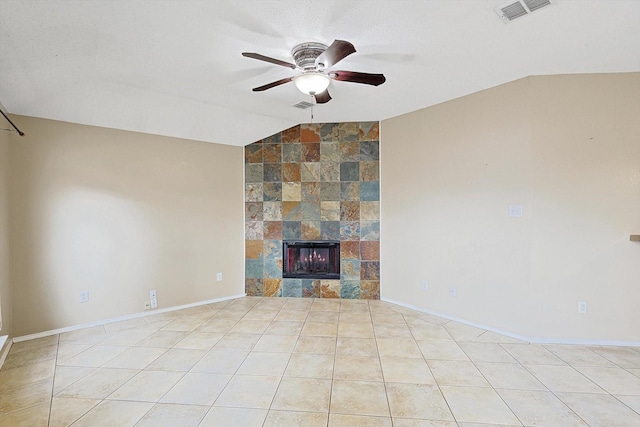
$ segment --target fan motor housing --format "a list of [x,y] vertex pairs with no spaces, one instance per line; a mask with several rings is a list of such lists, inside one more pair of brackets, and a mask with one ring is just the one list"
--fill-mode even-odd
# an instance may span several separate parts
[[316,66],[315,62],[317,57],[321,55],[327,48],[327,46],[321,43],[311,42],[307,42],[296,45],[293,49],[291,53],[295,63],[300,68],[306,71],[311,70],[316,70]]

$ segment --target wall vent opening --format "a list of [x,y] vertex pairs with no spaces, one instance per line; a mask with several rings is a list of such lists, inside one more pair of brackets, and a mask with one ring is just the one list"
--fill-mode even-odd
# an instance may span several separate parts
[[292,106],[301,109],[307,109],[313,106],[314,106],[314,104],[306,101],[301,101],[297,103]]
[[512,0],[494,9],[496,12],[504,22],[510,22],[516,19],[529,14],[542,8],[552,4],[551,0]]

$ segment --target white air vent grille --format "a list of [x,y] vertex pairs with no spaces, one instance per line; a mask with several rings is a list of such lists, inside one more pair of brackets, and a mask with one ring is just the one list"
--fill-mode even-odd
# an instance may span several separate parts
[[524,2],[531,13],[543,7],[548,6],[551,4],[550,0],[524,0]]
[[301,109],[307,109],[313,106],[314,106],[314,104],[306,101],[301,101],[297,103],[292,106]]
[[520,2],[515,2],[517,3],[510,4],[502,8],[501,9],[502,15],[509,21],[511,21],[527,14],[528,13],[524,7]]
[[529,14],[551,4],[551,0],[513,0],[494,9],[499,16],[506,22],[510,22],[516,19]]

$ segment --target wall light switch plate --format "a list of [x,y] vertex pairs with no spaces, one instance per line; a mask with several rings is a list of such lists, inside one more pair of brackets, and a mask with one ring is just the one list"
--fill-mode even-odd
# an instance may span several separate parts
[[449,293],[450,297],[456,297],[457,295],[457,291],[456,287],[450,287],[449,289]]
[[423,280],[422,283],[422,288],[424,291],[428,291],[429,287],[429,284],[427,280]]
[[150,300],[151,308],[157,308],[157,295],[156,290],[151,290],[150,293]]
[[579,302],[578,303],[578,313],[581,314],[586,314],[587,312],[587,302],[581,301]]
[[509,217],[522,217],[523,215],[523,206],[521,205],[509,205],[509,211],[508,209]]
[[224,273],[221,272],[217,273],[216,278],[217,281],[222,281],[223,279],[223,274]]
[[79,302],[81,303],[88,302],[89,300],[89,295],[88,291],[81,291],[79,295]]

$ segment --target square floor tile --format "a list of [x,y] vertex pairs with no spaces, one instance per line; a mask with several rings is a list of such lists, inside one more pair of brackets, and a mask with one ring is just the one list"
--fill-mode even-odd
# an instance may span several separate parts
[[378,417],[355,415],[330,414],[328,427],[392,427],[391,417]]
[[519,419],[527,426],[552,426],[575,427],[589,427],[582,420],[551,392],[541,391],[503,390],[497,390],[502,398]]
[[168,350],[164,348],[130,347],[104,364],[104,367],[132,369],[144,369]]
[[442,392],[457,422],[464,422],[494,424],[504,424],[519,425],[519,420],[499,396],[494,389],[490,388],[464,387],[440,386]]
[[[623,369],[615,367],[577,367],[576,369],[592,381],[611,394],[634,395],[640,395],[640,378]],[[571,390],[563,390],[569,392],[578,392],[587,390],[580,390],[575,389]]]
[[439,361],[428,361],[428,364],[438,384],[445,385],[486,387],[490,386],[484,377],[472,362],[448,361]]
[[136,401],[157,402],[182,378],[184,374],[180,372],[152,371],[141,371],[127,382],[108,396],[109,400],[125,400]]
[[215,344],[213,348],[217,350],[235,350],[248,351],[252,349],[258,341],[262,335],[252,334],[242,334],[228,333]]
[[262,335],[254,347],[252,351],[265,352],[292,353],[299,338],[295,335]]
[[552,391],[557,392],[575,392],[598,393],[604,393],[604,390],[597,385],[592,381],[572,367],[567,365],[562,366],[542,365],[525,365],[525,368],[531,372],[536,378]]
[[58,364],[64,366],[94,367],[100,367],[129,348],[125,346],[112,346],[96,345]]
[[262,409],[240,408],[212,407],[203,420],[199,427],[239,426],[248,427],[262,427],[268,410]]
[[288,363],[290,355],[287,353],[272,353],[252,351],[246,358],[236,373],[246,375],[258,375],[279,376],[283,375]]
[[640,368],[640,352],[635,351],[633,348],[619,347],[590,347],[590,349],[610,361],[623,368]]
[[196,332],[192,332],[184,338],[174,346],[174,348],[191,349],[196,349],[209,350],[223,337],[223,333],[212,333]]
[[306,322],[303,327],[301,332],[301,336],[310,337],[308,336],[331,337],[337,337],[337,323],[313,322]]
[[469,359],[465,353],[455,341],[445,341],[423,340],[419,340],[417,343],[425,359],[430,360],[464,361],[468,361]]
[[336,355],[335,360],[334,372],[333,379],[350,380],[375,381],[383,381],[382,372],[379,358],[375,357],[347,356],[340,355]]
[[274,376],[263,376],[235,375],[228,384],[215,402],[215,406],[237,407],[263,409],[268,409],[270,406],[281,378]]
[[207,353],[195,364],[191,370],[193,372],[228,374],[234,374],[241,365],[250,352],[246,351],[235,351],[219,350],[213,349]]
[[367,415],[388,417],[390,414],[385,389],[384,383],[380,382],[348,381],[334,380],[331,395],[331,405],[330,412],[334,413],[356,415]]
[[189,334],[183,331],[156,331],[150,335],[135,344],[136,346],[149,347],[171,348],[172,347],[179,342]]
[[476,362],[476,366],[493,387],[499,389],[536,390],[545,391],[548,389],[542,383],[535,378],[532,374],[519,364],[480,362]]
[[308,337],[300,336],[294,349],[294,353],[328,354],[334,354],[336,351],[336,337]]
[[574,366],[597,366],[614,367],[615,365],[610,361],[588,348],[583,346],[571,345],[545,345],[544,347],[546,348],[566,362]]
[[109,426],[132,426],[139,420],[153,407],[153,403],[121,401],[112,401],[106,400],[97,405],[72,425],[82,427]]
[[303,326],[305,322],[299,321],[287,321],[273,320],[269,325],[265,331],[263,336],[266,335],[278,335],[299,336]]
[[551,352],[541,345],[531,344],[501,344],[502,347],[513,356],[516,360],[522,364],[549,365],[566,365],[566,363]]
[[349,356],[378,357],[378,351],[377,344],[375,339],[352,338],[338,337],[337,342],[336,352],[338,355]]
[[418,384],[410,384],[386,383],[386,390],[388,397],[392,418],[411,418],[448,421],[453,421],[454,419],[440,391],[436,385]]
[[283,427],[287,426],[322,427],[327,427],[327,413],[302,412],[288,411],[270,410],[267,415],[263,427]]
[[174,427],[178,426],[185,427],[197,427],[210,408],[207,406],[171,404],[155,404],[134,427]]
[[381,358],[417,358],[422,359],[423,357],[416,343],[413,339],[399,338],[377,338],[378,351]]
[[[95,399],[87,399],[69,398],[55,397],[52,399],[49,420],[49,427],[64,427],[69,426],[78,419],[101,402],[101,400]],[[34,423],[33,425],[38,425]]]
[[334,360],[335,356],[332,354],[295,353],[291,356],[285,372],[285,377],[311,378],[328,379],[332,378],[334,370]]
[[24,385],[30,384],[53,378],[55,369],[55,361],[54,359],[9,369],[4,369],[0,371],[0,393],[14,387]]
[[385,382],[402,383],[429,384],[436,384],[435,380],[426,362],[421,359],[384,358],[380,360]]
[[76,382],[62,390],[57,395],[61,397],[71,397],[97,399],[104,399],[110,394],[139,372],[136,370],[126,369],[100,368],[93,371]]
[[557,397],[559,398],[583,420],[590,426],[601,426],[634,427],[640,425],[640,415],[610,395],[604,394],[576,393],[556,393]]
[[185,372],[189,370],[206,354],[206,350],[188,349],[179,349],[173,348],[168,350],[149,365],[146,369],[155,370],[174,371]]
[[0,393],[0,416],[5,414],[41,404],[50,401],[53,379],[49,379],[39,382],[16,387]]
[[[487,425],[482,426],[477,424],[474,425],[458,424],[454,422],[442,421],[422,420],[401,418],[393,417],[393,426],[396,427],[490,427]],[[502,427],[511,427],[509,426],[499,426]]]
[[471,360],[477,362],[513,363],[517,363],[517,361],[503,348],[498,344],[494,343],[461,342],[460,347]]
[[329,399],[331,391],[331,381],[329,380],[306,378],[296,378],[284,377],[281,382],[271,406],[272,409],[281,410],[302,411],[319,412],[326,413],[329,409]]
[[187,373],[167,392],[161,400],[162,403],[170,403],[200,405],[211,405],[226,386],[231,378],[231,375],[200,373]]

